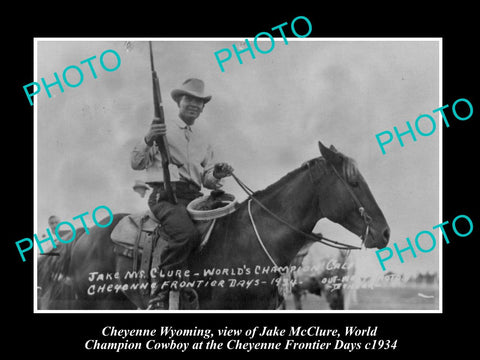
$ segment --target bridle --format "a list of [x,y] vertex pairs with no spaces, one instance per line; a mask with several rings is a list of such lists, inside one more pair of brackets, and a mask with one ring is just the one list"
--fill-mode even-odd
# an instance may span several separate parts
[[344,185],[350,195],[356,206],[358,211],[364,222],[364,228],[363,235],[359,237],[363,240],[361,244],[363,246],[369,234],[370,230],[370,226],[372,219],[368,214],[364,207],[362,205],[358,198],[353,191],[346,181],[340,175],[336,169],[332,164],[331,166],[334,172]]
[[[370,226],[372,219],[367,212],[349,185],[340,175],[332,164],[332,168],[335,174],[342,182],[356,205],[360,215],[364,222],[365,227],[363,233],[360,237],[362,240],[361,246],[359,247],[333,240],[325,237],[321,234],[307,233],[292,225],[269,209],[260,201],[253,196],[254,192],[234,174],[231,175],[237,183],[245,192],[248,196],[248,211],[251,222],[260,245],[272,264],[278,268],[278,266],[264,244],[257,229],[251,210],[251,202],[253,201],[263,209],[271,216],[288,227],[293,231],[304,236],[306,238],[315,242],[319,242],[325,245],[342,250],[360,250],[363,246],[370,231]],[[310,162],[306,162],[310,173],[310,178],[315,186],[318,181],[312,174],[312,167]]]

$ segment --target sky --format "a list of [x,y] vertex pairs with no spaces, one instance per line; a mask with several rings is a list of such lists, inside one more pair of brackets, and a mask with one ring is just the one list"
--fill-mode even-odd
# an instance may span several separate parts
[[[440,235],[431,228],[439,223],[439,142],[440,136],[439,115],[431,112],[442,105],[439,98],[439,43],[435,40],[389,41],[385,40],[345,41],[315,38],[289,39],[288,45],[276,37],[274,49],[268,54],[255,53],[256,59],[244,52],[241,65],[234,57],[223,65],[226,71],[222,73],[213,54],[220,49],[241,46],[242,39],[191,40],[174,38],[153,41],[155,64],[159,77],[166,118],[177,118],[178,109],[169,92],[191,76],[203,79],[212,98],[194,125],[210,135],[219,161],[226,161],[234,167],[236,175],[254,190],[263,189],[306,161],[320,155],[317,142],[321,141],[327,146],[333,144],[338,150],[355,159],[391,228],[390,247],[396,242],[403,245],[407,236],[413,240],[421,230],[432,230],[437,238],[437,247],[429,253],[419,253],[416,260],[407,254],[404,265],[396,259],[385,263],[389,270],[405,274],[438,270]],[[52,98],[43,90],[35,98],[36,124],[36,234],[45,233],[48,217],[54,214],[66,220],[105,204],[115,213],[147,210],[146,200],[131,190],[135,180],[142,180],[143,172],[131,170],[130,153],[135,144],[145,136],[153,116],[152,85],[147,41],[128,39],[111,41],[94,39],[75,40],[65,39],[37,39],[36,81],[53,82],[55,71],[60,77],[66,66],[75,65],[83,69],[84,79],[78,87],[51,88]],[[374,135],[383,131],[406,130],[406,120],[413,125],[420,114],[431,114],[437,123],[437,130],[429,137],[417,136],[417,142],[404,136],[404,148],[396,141],[386,146],[386,155],[382,154]],[[358,245],[361,240],[336,224],[322,218],[314,229],[331,238]],[[373,248],[356,253],[357,268],[368,274],[382,272]],[[100,55],[109,48],[119,53],[121,64],[117,70],[108,73],[99,64]],[[226,179],[224,188],[242,201],[246,197],[232,179]],[[96,55],[92,62],[98,78],[93,78],[88,66],[79,62]],[[116,59],[110,53],[104,57],[106,67],[115,67]],[[312,255],[328,252],[323,245],[314,245]],[[69,80],[76,83],[75,71],[69,71]],[[426,123],[421,126],[425,133],[430,129]],[[84,218],[92,226],[91,217]]]

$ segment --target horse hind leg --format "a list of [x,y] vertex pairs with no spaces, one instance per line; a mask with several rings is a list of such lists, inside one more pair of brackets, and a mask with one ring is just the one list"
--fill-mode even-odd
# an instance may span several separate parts
[[127,214],[115,214],[110,226],[102,228],[96,227],[91,227],[89,234],[85,233],[75,241],[69,266],[69,270],[68,274],[71,278],[73,283],[75,300],[75,308],[86,310],[92,309],[99,310],[122,309],[135,309],[136,307],[125,295],[119,287],[116,270],[119,257],[115,252],[111,236],[112,231],[118,223]]

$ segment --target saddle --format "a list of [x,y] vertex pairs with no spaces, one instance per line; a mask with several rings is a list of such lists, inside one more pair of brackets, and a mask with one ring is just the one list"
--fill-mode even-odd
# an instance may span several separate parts
[[[142,254],[145,252],[153,252],[152,243],[154,235],[158,235],[159,244],[155,245],[155,250],[162,250],[169,240],[169,236],[163,229],[161,224],[150,210],[145,211],[131,214],[126,216],[120,220],[111,233],[111,239],[114,244],[119,246],[115,250],[119,253],[130,258],[135,258],[135,253]],[[193,221],[202,237],[201,248],[207,243],[212,229],[215,224],[215,219],[206,221]],[[160,255],[161,251],[154,255]],[[134,271],[136,265],[134,262]]]
[[[139,272],[144,275],[139,277],[139,281],[141,285],[150,285],[141,287],[143,295],[147,295],[152,287],[150,275],[151,269],[158,268],[161,264],[161,255],[168,243],[169,239],[169,235],[164,231],[162,226],[150,209],[142,212],[131,214],[126,216],[116,225],[111,234],[111,239],[114,244],[114,250],[117,254],[131,258],[133,262],[132,272]],[[217,218],[222,217],[235,211],[237,206],[235,198],[231,195],[216,191],[212,196],[206,196],[193,200],[187,208],[201,236],[201,242],[198,250],[201,251],[208,241],[215,224]]]

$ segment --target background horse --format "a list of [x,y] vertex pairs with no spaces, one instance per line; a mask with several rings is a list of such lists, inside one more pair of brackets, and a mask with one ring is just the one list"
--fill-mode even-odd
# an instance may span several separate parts
[[[335,249],[334,254],[313,259],[310,265],[305,266],[307,269],[314,268],[315,270],[302,271],[301,267],[295,274],[296,282],[292,289],[292,295],[295,310],[303,310],[303,298],[310,293],[317,296],[323,296],[332,310],[342,310],[346,309],[344,283],[353,274],[354,268],[349,260],[350,250],[341,250]],[[304,254],[302,259],[308,254]]]
[[[256,203],[245,200],[235,212],[217,220],[208,243],[190,257],[188,268],[198,281],[196,287],[200,309],[276,309],[280,300],[276,281],[280,276],[273,265],[272,260],[280,267],[288,266],[300,249],[309,240],[305,234],[310,234],[318,220],[325,217],[363,238],[363,244],[368,248],[384,248],[388,243],[390,230],[382,212],[353,160],[336,151],[332,146],[329,150],[319,142],[321,157],[310,160],[261,191],[254,193],[253,197],[292,226],[286,226]],[[65,275],[72,279],[75,295],[72,299],[72,309],[145,309],[148,299],[130,286],[137,281],[126,276],[132,268],[132,259],[115,253],[110,235],[116,224],[127,214],[116,214],[111,225],[105,228],[95,227],[78,239],[71,248],[69,269]],[[89,292],[89,287],[94,283],[99,290],[102,285],[111,285],[126,285],[131,290],[121,291],[107,291],[104,286],[102,291]],[[252,217],[264,247],[263,249],[251,222]],[[102,275],[102,279],[94,280],[91,275],[94,271]],[[100,223],[105,224],[110,219],[105,219]],[[109,273],[110,284],[106,282]]]

